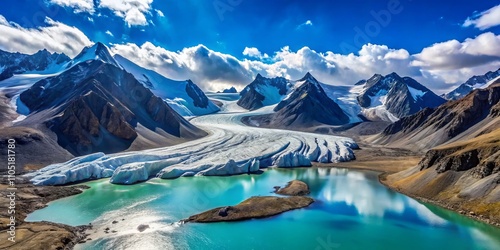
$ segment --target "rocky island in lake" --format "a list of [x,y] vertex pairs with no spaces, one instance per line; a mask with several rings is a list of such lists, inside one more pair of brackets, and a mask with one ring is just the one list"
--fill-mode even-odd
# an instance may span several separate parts
[[236,221],[247,220],[257,218],[263,218],[272,216],[296,209],[303,208],[310,205],[315,201],[312,198],[303,196],[304,195],[309,194],[309,188],[307,184],[301,181],[295,180],[288,183],[286,187],[278,190],[276,193],[286,195],[290,195],[290,197],[262,196],[255,196],[245,200],[237,205],[233,206],[218,207],[190,217],[183,222],[200,222],[204,223],[209,222]]

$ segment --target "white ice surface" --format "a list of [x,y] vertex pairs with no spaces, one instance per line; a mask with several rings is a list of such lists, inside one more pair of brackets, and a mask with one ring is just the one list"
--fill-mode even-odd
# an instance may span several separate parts
[[31,87],[36,82],[45,78],[57,75],[59,73],[54,73],[56,74],[23,74],[15,75],[12,77],[2,81],[0,81],[0,90],[7,89],[10,91],[21,92]]
[[364,85],[352,86],[336,86],[324,84],[321,85],[325,92],[327,96],[336,102],[340,107],[348,116],[350,120],[350,123],[362,122],[361,117],[357,116],[361,113],[361,108],[358,103],[357,97],[363,89]]
[[267,84],[261,84],[256,86],[256,91],[264,96],[264,100],[262,102],[263,106],[273,105],[278,103],[283,99],[283,95],[280,94],[278,88],[274,86]]
[[357,98],[360,95],[365,91],[365,85],[343,86],[335,86],[323,84],[322,86],[327,96],[336,101],[337,103],[349,117],[351,123],[361,122],[363,120],[358,116],[361,115],[371,120],[377,120],[379,119],[384,121],[393,122],[400,120],[395,115],[389,112],[385,106],[387,95],[387,91],[383,90],[379,91],[376,95],[370,96],[371,104],[369,108],[362,108],[359,104]]
[[409,91],[412,96],[413,99],[416,100],[420,99],[423,95],[425,95],[426,92],[419,90],[416,89],[409,86],[407,86]]
[[371,102],[370,107],[376,107],[381,105],[385,105],[385,104],[387,97],[387,91],[383,89],[380,89],[374,96],[370,96]]
[[79,157],[64,163],[51,165],[27,175],[35,185],[56,185],[97,178],[111,177],[110,182],[118,184],[130,184],[156,177],[168,179],[184,176],[203,175],[231,175],[254,172],[260,168],[271,167],[287,167],[310,166],[312,162],[331,162],[348,161],[354,159],[353,148],[357,148],[356,143],[350,138],[274,129],[265,129],[245,126],[240,120],[244,116],[261,114],[271,112],[273,106],[250,112],[241,112],[233,101],[220,100],[224,105],[221,113],[197,117],[191,120],[193,124],[209,132],[209,135],[203,138],[174,146],[135,152],[127,152],[107,155],[100,153]]
[[64,69],[68,69],[82,62],[84,62],[90,60],[98,60],[107,63],[112,64],[120,68],[121,68],[121,66],[113,57],[109,49],[106,45],[102,44],[103,48],[98,50],[99,46],[97,42],[95,44],[89,47],[84,48],[84,50],[74,58],[72,60],[65,64]]
[[399,118],[395,116],[395,115],[388,111],[384,105],[380,105],[380,106],[369,108],[363,108],[362,107],[361,114],[369,119],[373,119],[378,118],[382,120],[382,121],[395,122],[399,120]]
[[12,77],[2,81],[0,81],[0,92],[8,91],[12,96],[10,102],[10,106],[20,115],[13,122],[15,123],[25,119],[30,112],[28,108],[25,104],[20,101],[19,96],[20,93],[30,88],[36,82],[45,78],[57,75],[58,73],[53,74],[23,74],[15,75]]
[[485,84],[479,87],[480,89],[484,89],[488,87],[496,81],[500,79],[500,76],[497,77],[491,80]]

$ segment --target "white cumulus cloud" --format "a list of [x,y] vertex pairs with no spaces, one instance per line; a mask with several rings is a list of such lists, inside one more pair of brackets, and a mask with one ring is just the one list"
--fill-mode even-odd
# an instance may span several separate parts
[[413,56],[412,65],[421,68],[422,72],[438,81],[450,84],[463,82],[474,75],[481,75],[491,70],[497,70],[500,66],[500,37],[490,32],[486,32],[474,38],[465,39],[462,43],[456,40],[450,40],[445,42],[437,43],[425,48],[419,53]]
[[474,67],[494,62],[500,60],[500,35],[498,36],[490,32],[480,34],[480,35],[474,38],[468,38],[461,42],[455,40],[451,40],[444,42],[434,44],[422,50],[421,53],[415,55],[415,59],[413,65],[429,69],[439,70],[442,69],[458,69]]
[[262,54],[257,48],[253,47],[245,47],[245,48],[242,54],[249,57],[259,58],[260,59],[265,58],[269,58],[269,57],[266,53]]
[[476,14],[471,17],[467,18],[463,24],[464,27],[473,26],[481,30],[484,30],[495,26],[500,25],[500,5],[498,5],[480,13]]
[[19,24],[7,21],[4,17],[0,15],[0,45],[0,49],[12,52],[18,52],[32,54],[42,49],[46,49],[51,52],[61,52],[71,57],[76,55],[81,51],[83,47],[88,46],[93,44],[85,34],[77,28],[53,20],[47,17],[45,21],[46,26],[34,28],[22,28]]
[[52,4],[55,4],[60,6],[69,8],[73,9],[75,13],[86,12],[92,14],[95,12],[93,0],[49,0],[48,2]]
[[180,51],[170,51],[149,42],[147,42],[139,46],[132,43],[113,45],[111,49],[113,53],[119,54],[125,57],[143,67],[154,70],[172,79],[181,80],[191,79],[205,89],[211,90],[220,88],[220,86],[236,86],[248,83],[254,75],[247,65],[230,55],[214,51],[209,49],[203,45],[185,48]]
[[375,73],[387,74],[395,71],[404,75],[420,75],[418,69],[411,67],[408,51],[391,49],[386,46],[368,44],[364,46],[358,55],[343,55],[330,52],[323,53],[317,52],[307,47],[303,47],[297,51],[292,51],[287,45],[272,56],[264,55],[256,48],[246,48],[243,54],[253,58],[240,60],[233,56],[211,50],[202,45],[186,48],[180,51],[170,51],[148,42],[140,46],[133,43],[114,45],[112,51],[126,57],[144,67],[155,70],[168,77],[175,79],[192,79],[203,88],[207,90],[217,90],[224,86],[234,86],[241,87],[251,82],[257,73],[270,77],[280,76],[292,79],[298,79],[309,71],[321,81],[331,84],[352,84],[361,79],[370,77]]
[[463,82],[473,75],[483,74],[490,70],[496,70],[500,65],[500,37],[490,33],[485,33],[473,38],[466,39],[462,42],[452,40],[434,44],[413,55],[404,49],[394,49],[384,45],[366,44],[356,53],[342,54],[329,51],[319,52],[305,46],[295,51],[286,46],[271,55],[264,54],[256,47],[246,47],[242,54],[248,58],[239,59],[231,55],[214,51],[202,45],[191,47],[178,51],[171,51],[148,42],[140,46],[131,43],[112,46],[113,52],[124,56],[144,67],[155,70],[168,77],[175,79],[191,79],[206,90],[218,90],[224,87],[231,86],[242,87],[251,82],[257,73],[270,77],[281,76],[292,80],[301,78],[306,72],[310,72],[319,80],[327,84],[340,85],[350,85],[362,79],[367,79],[376,73],[385,75],[394,72],[402,76],[410,76],[439,94],[444,92]]
[[[147,16],[151,16],[151,12],[153,0],[98,0],[95,5],[93,0],[48,0],[48,3],[58,5],[67,8],[72,8],[75,13],[85,12],[93,15],[97,9],[102,9],[102,8],[111,10],[115,15],[122,18],[129,27],[134,26],[145,26],[149,24]],[[160,16],[164,16],[162,12],[156,9],[156,13]]]
[[112,10],[114,14],[120,17],[124,18],[125,22],[130,26],[145,26],[149,24],[145,15],[150,14],[151,6],[153,0],[122,0],[118,1],[114,0],[102,0],[98,3],[100,8],[106,8]]

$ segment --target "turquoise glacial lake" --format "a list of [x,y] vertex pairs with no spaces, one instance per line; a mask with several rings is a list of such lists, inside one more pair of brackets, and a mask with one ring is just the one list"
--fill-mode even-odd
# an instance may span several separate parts
[[[48,206],[29,215],[27,220],[32,221],[44,220],[72,225],[93,224],[94,228],[90,233],[91,241],[77,245],[76,249],[143,249],[147,250],[162,249],[370,249],[500,249],[500,229],[472,220],[453,212],[428,204],[423,204],[411,198],[393,191],[380,184],[375,172],[330,168],[300,168],[296,169],[267,169],[263,174],[225,177],[194,177],[171,180],[154,179],[144,183],[128,186],[110,184],[107,179],[87,182],[91,188],[78,195],[51,202]],[[312,197],[316,200],[310,207],[292,211],[270,218],[227,223],[197,224],[193,223],[181,224],[177,221],[218,206],[234,205],[252,196],[272,195],[273,186],[282,186],[294,178],[309,183]],[[136,230],[139,224],[146,224],[150,227],[143,232]],[[110,228],[109,233],[103,233],[106,226]]]

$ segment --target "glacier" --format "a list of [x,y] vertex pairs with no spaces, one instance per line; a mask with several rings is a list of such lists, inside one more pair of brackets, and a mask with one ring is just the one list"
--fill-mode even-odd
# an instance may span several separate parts
[[191,176],[223,176],[258,172],[261,168],[273,167],[288,168],[310,166],[315,162],[328,163],[347,161],[355,159],[354,151],[358,146],[353,139],[343,137],[275,129],[267,129],[245,126],[240,119],[245,116],[263,114],[271,112],[274,106],[269,106],[250,112],[242,110],[236,105],[235,100],[229,100],[217,99],[223,103],[222,112],[193,118],[190,122],[210,133],[207,137],[173,146],[134,152],[125,152],[113,154],[97,153],[75,158],[67,162],[50,165],[27,175],[35,185],[60,185],[75,182],[101,178],[110,178],[110,182],[116,184],[132,184],[154,178],[170,179]]

